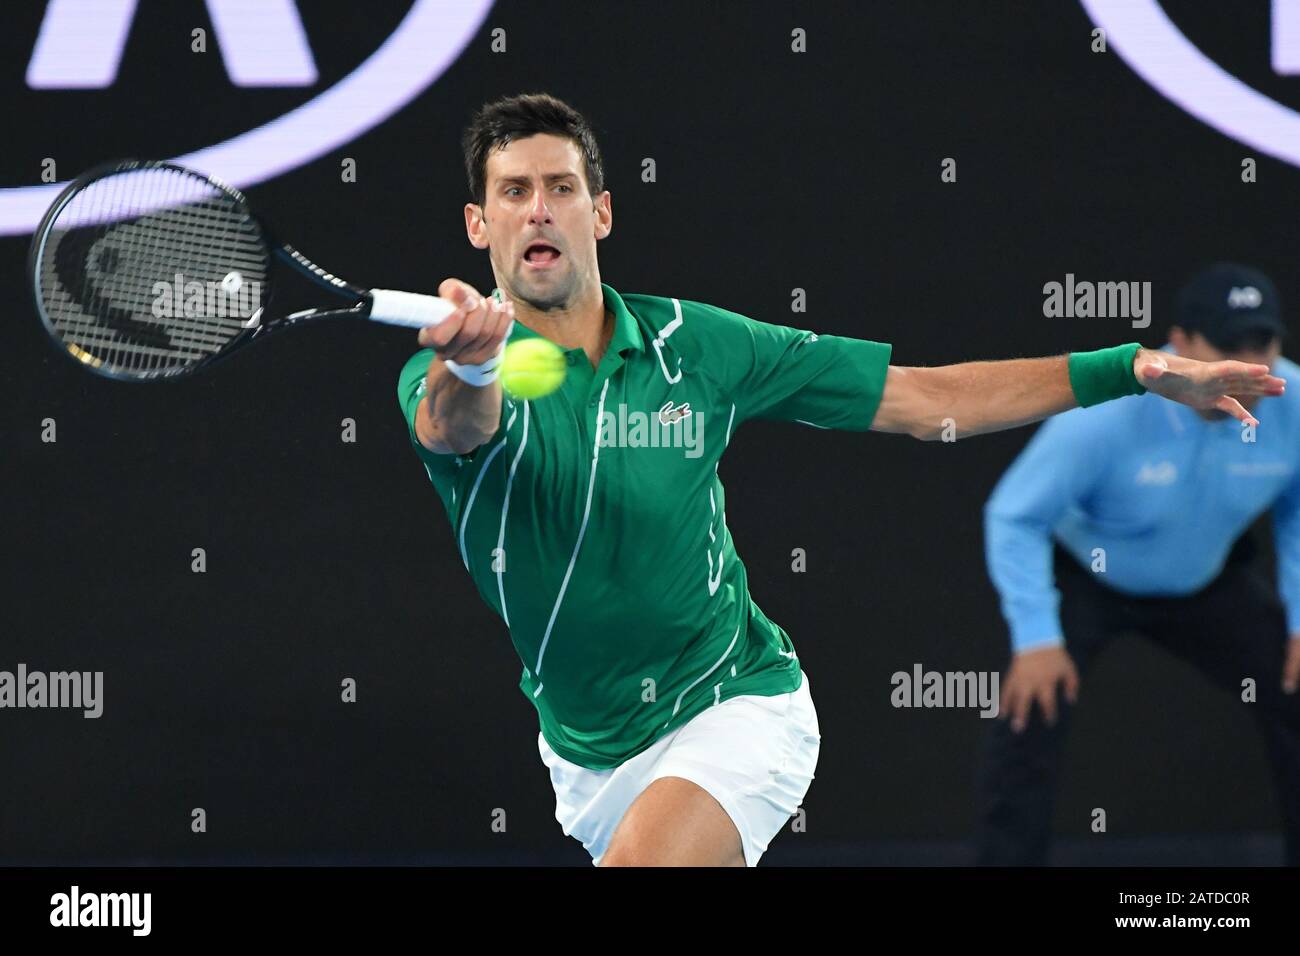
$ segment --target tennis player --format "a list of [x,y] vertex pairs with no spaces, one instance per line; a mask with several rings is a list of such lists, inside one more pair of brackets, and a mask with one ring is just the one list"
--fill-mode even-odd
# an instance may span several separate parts
[[[961,437],[1023,425],[1071,408],[1145,391],[1254,422],[1237,397],[1280,393],[1284,384],[1262,365],[1197,361],[1131,344],[1088,354],[929,368],[892,366],[890,345],[766,324],[702,302],[618,292],[600,280],[596,247],[612,230],[613,214],[597,144],[587,120],[564,102],[540,93],[503,99],[481,108],[463,137],[471,200],[463,209],[469,242],[489,254],[496,288],[489,298],[460,280],[445,279],[437,291],[459,306],[452,318],[419,334],[422,347],[399,374],[399,398],[415,448],[450,518],[456,547],[482,598],[503,618],[523,665],[519,687],[540,716],[538,747],[556,793],[556,815],[565,833],[580,840],[597,865],[754,865],[800,805],[813,778],[821,737],[808,681],[789,636],[756,606],[727,526],[718,462],[737,429],[755,418],[939,439],[950,419]],[[494,374],[504,343],[541,335],[564,350],[568,373],[560,390],[537,401],[515,401],[504,394]]]

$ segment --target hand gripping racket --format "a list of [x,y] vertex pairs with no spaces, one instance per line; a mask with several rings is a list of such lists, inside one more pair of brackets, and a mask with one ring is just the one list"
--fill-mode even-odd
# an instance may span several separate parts
[[[92,170],[70,183],[57,197],[34,234],[27,264],[36,307],[48,333],[68,354],[93,371],[115,379],[133,381],[164,380],[192,374],[275,330],[317,319],[352,316],[415,329],[439,323],[457,308],[442,297],[356,286],[320,268],[293,247],[274,238],[254,215],[242,193],[211,177],[169,162],[118,161]],[[277,277],[287,265],[346,301],[347,305],[283,313],[270,308]]]

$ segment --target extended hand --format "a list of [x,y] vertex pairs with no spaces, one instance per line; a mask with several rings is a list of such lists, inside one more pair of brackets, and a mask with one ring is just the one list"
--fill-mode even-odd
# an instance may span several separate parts
[[1134,358],[1134,373],[1140,385],[1165,398],[1199,409],[1218,409],[1247,424],[1258,425],[1258,421],[1239,403],[1238,398],[1259,395],[1272,396],[1284,394],[1285,380],[1270,374],[1268,366],[1231,360],[1212,362],[1203,362],[1161,351],[1139,349]]

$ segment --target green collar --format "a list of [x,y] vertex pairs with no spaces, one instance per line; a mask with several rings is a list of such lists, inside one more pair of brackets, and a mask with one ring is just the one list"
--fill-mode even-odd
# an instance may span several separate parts
[[[605,307],[614,315],[614,330],[607,350],[619,354],[628,349],[645,352],[645,344],[638,325],[618,292],[609,285],[601,283]],[[517,320],[511,338],[538,337],[538,333]],[[494,288],[490,294],[494,297],[500,298],[500,288]]]
[[602,283],[605,305],[614,315],[615,324],[609,347],[613,351],[620,353],[629,348],[644,352],[645,344],[636,320],[632,316],[620,295],[609,285]]

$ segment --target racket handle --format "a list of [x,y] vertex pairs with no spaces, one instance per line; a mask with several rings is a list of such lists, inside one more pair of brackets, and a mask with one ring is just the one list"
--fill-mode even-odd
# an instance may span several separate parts
[[369,318],[379,322],[413,328],[422,328],[439,324],[457,309],[455,305],[440,297],[394,290],[372,289],[370,293],[372,301]]

